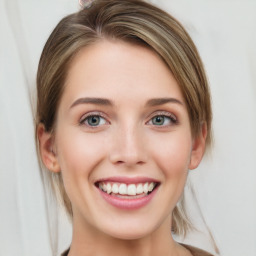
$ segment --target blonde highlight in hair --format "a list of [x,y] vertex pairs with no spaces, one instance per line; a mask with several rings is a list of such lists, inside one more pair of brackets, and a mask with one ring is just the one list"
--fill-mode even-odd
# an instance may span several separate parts
[[[160,56],[169,68],[179,85],[185,100],[190,120],[191,130],[194,137],[198,135],[201,129],[202,124],[206,123],[208,132],[206,142],[208,146],[211,144],[211,122],[212,118],[210,94],[208,85],[202,62],[195,46],[189,35],[178,21],[169,14],[158,8],[148,3],[138,0],[95,0],[90,7],[68,16],[61,20],[50,36],[45,46],[40,59],[37,76],[37,124],[43,123],[46,131],[54,133],[54,128],[56,121],[56,115],[58,108],[65,86],[65,81],[68,71],[73,59],[80,50],[100,40],[119,40],[129,42],[135,44],[141,44],[152,49]],[[182,198],[173,211],[172,224],[173,233],[185,235],[192,226],[188,219]],[[57,195],[62,201],[69,215],[72,216],[72,210],[71,203],[65,191],[62,179],[61,173],[49,173],[48,178],[52,184]]]

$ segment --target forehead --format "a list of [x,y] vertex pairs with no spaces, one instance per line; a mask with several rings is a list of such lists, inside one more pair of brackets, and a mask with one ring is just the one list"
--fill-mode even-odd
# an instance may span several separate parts
[[182,101],[182,95],[178,84],[167,66],[159,56],[152,50],[145,46],[119,41],[102,40],[92,45],[85,47],[76,55],[71,64],[68,73],[65,86],[64,97],[68,96],[70,100],[83,96],[90,97],[101,97],[114,99],[118,100],[120,98],[134,99],[135,96],[143,96],[144,98],[169,96],[178,98]]

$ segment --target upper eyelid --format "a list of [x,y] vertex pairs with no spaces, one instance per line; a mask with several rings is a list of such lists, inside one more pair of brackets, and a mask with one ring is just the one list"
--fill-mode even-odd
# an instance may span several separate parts
[[149,119],[150,121],[153,117],[158,116],[165,116],[170,117],[176,120],[178,119],[176,115],[168,111],[164,111],[160,110],[161,111],[155,111],[150,115]]

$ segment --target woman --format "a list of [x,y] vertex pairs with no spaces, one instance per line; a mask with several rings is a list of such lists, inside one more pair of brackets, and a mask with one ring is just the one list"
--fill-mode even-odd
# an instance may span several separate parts
[[73,235],[70,249],[62,255],[81,255],[211,255],[199,249],[176,243],[171,233],[185,235],[191,227],[182,204],[182,196],[189,169],[197,168],[204,154],[205,148],[211,144],[211,110],[209,89],[201,60],[191,39],[179,22],[163,11],[147,3],[137,0],[96,0],[81,11],[64,18],[53,31],[44,48],[39,65],[37,79],[38,102],[37,109],[37,135],[42,162],[49,171],[49,178],[73,221]]

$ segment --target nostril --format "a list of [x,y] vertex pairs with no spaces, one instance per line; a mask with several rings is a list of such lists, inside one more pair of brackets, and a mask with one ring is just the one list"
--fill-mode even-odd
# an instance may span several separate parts
[[132,163],[127,162],[119,160],[120,161],[116,161],[115,164],[118,165],[126,164],[127,165],[135,165],[133,164],[138,165],[142,165],[145,163],[142,161],[140,161]]
[[125,164],[125,162],[120,160],[118,161],[113,162],[114,165],[119,166],[120,164],[120,166]]

